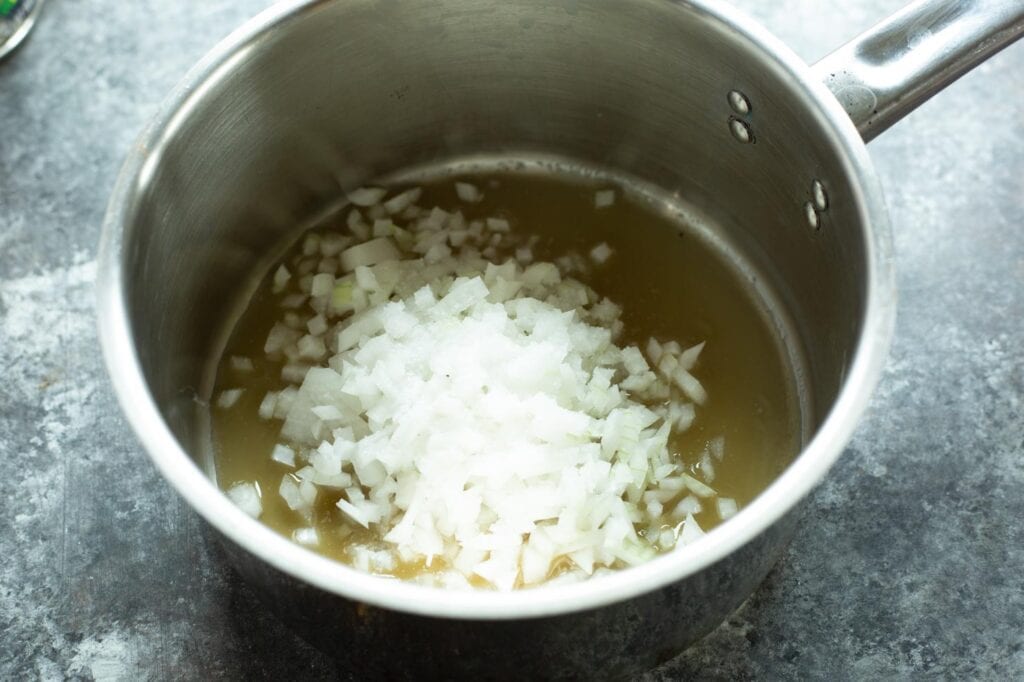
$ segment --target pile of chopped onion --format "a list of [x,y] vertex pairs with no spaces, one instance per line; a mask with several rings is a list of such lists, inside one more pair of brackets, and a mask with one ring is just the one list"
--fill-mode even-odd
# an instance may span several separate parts
[[[350,561],[363,570],[388,573],[400,565],[421,564],[421,581],[456,588],[484,583],[501,590],[538,584],[554,576],[571,579],[643,562],[703,535],[693,516],[713,501],[722,519],[737,513],[736,501],[715,495],[713,465],[723,457],[724,440],[713,439],[691,477],[669,446],[671,436],[688,429],[708,395],[693,373],[704,343],[688,348],[651,338],[643,348],[615,345],[622,328],[620,307],[570,275],[607,263],[615,254],[607,244],[597,244],[586,258],[570,253],[555,263],[534,261],[533,245],[503,217],[467,221],[460,212],[419,208],[420,189],[409,189],[391,196],[382,188],[364,188],[351,193],[346,233],[309,233],[302,246],[304,257],[293,272],[282,264],[271,277],[283,314],[265,342],[268,357],[284,361],[282,377],[289,386],[264,396],[258,416],[282,421],[280,442],[269,456],[287,470],[276,493],[311,525],[295,532],[295,541],[314,546],[320,541],[312,522],[312,508],[321,490],[342,491],[337,507],[351,523],[373,531],[374,542],[349,544]],[[259,486],[242,482],[228,492],[233,501],[255,517],[261,513]],[[459,181],[454,189],[461,202],[478,203],[484,195],[476,186]],[[220,409],[233,409],[241,390],[228,388],[216,400]],[[612,205],[615,193],[603,189],[594,200],[598,209]],[[253,368],[250,359],[235,357],[231,365],[244,372]]]

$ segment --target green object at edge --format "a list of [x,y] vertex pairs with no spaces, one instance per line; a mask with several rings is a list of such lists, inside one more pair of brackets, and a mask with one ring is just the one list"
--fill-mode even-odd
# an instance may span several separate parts
[[20,0],[0,0],[0,16],[6,16],[12,13],[18,4],[19,4]]

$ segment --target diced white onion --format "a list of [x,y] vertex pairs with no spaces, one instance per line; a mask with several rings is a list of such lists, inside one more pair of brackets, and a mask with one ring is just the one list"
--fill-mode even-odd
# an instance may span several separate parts
[[728,519],[735,515],[738,511],[738,506],[736,501],[731,498],[723,498],[721,497],[716,500],[718,514],[723,521]]
[[270,420],[274,415],[278,397],[278,393],[274,391],[266,393],[259,407],[258,412],[259,417],[264,420]]
[[716,493],[713,488],[694,478],[685,474],[681,474],[681,476],[689,490],[699,497],[705,498],[714,497]]
[[714,459],[718,461],[722,461],[725,453],[725,440],[723,436],[718,436],[711,439],[708,443],[708,449]]
[[309,527],[304,528],[300,528],[293,531],[292,538],[296,543],[307,546],[315,546],[319,544],[319,537],[315,528]]
[[673,515],[678,518],[684,518],[689,515],[699,514],[702,510],[702,506],[699,500],[695,497],[691,495],[684,498],[677,504]]
[[614,205],[616,198],[615,191],[611,189],[607,189],[603,190],[600,190],[595,193],[595,207],[599,209],[606,208]]
[[314,297],[320,297],[328,295],[333,289],[335,279],[333,275],[326,273],[321,273],[316,275],[312,278],[310,295]]
[[701,342],[682,352],[678,358],[678,363],[681,368],[687,371],[691,370],[694,366],[699,356],[705,345],[705,342]]
[[295,467],[295,451],[290,447],[278,443],[274,448],[271,455],[272,460],[286,465],[291,467]]
[[368,266],[392,260],[400,260],[400,253],[390,238],[381,237],[359,244],[342,252],[339,257],[342,270],[349,273],[360,266]]
[[222,409],[227,409],[233,407],[238,401],[244,392],[244,389],[240,388],[235,388],[231,389],[226,389],[220,392],[216,402],[217,406]]
[[348,198],[351,203],[360,207],[370,207],[380,203],[380,202],[386,194],[386,190],[378,187],[364,187],[355,190],[348,194]]
[[700,527],[692,515],[688,515],[683,523],[678,539],[679,543],[684,546],[696,541],[706,534]]
[[706,391],[698,380],[691,374],[680,366],[672,373],[672,379],[676,383],[686,396],[699,405],[705,404],[708,398]]
[[591,260],[598,265],[603,265],[610,259],[613,254],[613,251],[607,243],[603,242],[592,248],[589,254]]
[[510,231],[511,227],[509,221],[503,218],[487,218],[486,221],[487,228],[493,232],[500,233],[506,233]]
[[482,200],[483,196],[479,189],[474,185],[464,182],[456,182],[455,187],[458,198],[463,201],[469,203],[478,203]]
[[277,268],[273,277],[273,289],[274,293],[279,293],[285,289],[288,283],[291,278],[291,274],[286,266],[283,264]]
[[257,485],[250,482],[241,482],[228,489],[226,493],[230,500],[245,513],[254,518],[258,518],[262,513],[261,495]]
[[[379,547],[355,543],[348,549],[353,565],[374,572],[389,572],[402,561],[444,566],[427,583],[467,586],[482,578],[501,591],[545,581],[561,557],[575,564],[560,580],[569,581],[606,572],[611,565],[640,563],[703,535],[692,515],[702,512],[700,498],[715,499],[715,489],[683,472],[684,462],[669,450],[670,437],[689,428],[696,416],[693,404],[708,399],[702,384],[690,373],[704,344],[682,350],[678,343],[649,340],[643,348],[615,345],[623,310],[574,277],[610,260],[614,252],[606,242],[550,262],[535,262],[537,240],[523,240],[507,218],[417,207],[421,189],[408,189],[386,200],[382,187],[352,191],[347,222],[352,237],[329,232],[310,234],[302,244],[308,258],[295,262],[298,286],[285,293],[293,274],[281,266],[273,277],[281,292],[282,321],[272,327],[264,349],[279,365],[286,388],[263,396],[259,417],[285,420],[271,460],[299,469],[283,477],[277,493],[310,525],[319,489],[341,491],[336,506],[352,523],[378,535]],[[710,441],[697,470],[709,483],[721,448]],[[481,203],[484,194],[473,184],[457,182],[455,192],[463,202]],[[314,547],[321,539],[313,526],[296,529],[294,540]],[[617,192],[609,188],[594,194],[598,209],[614,205]],[[715,500],[720,517],[729,512],[730,497]],[[665,518],[684,519],[675,530],[664,530]]]
[[322,314],[319,314],[307,321],[306,326],[310,335],[317,336],[323,335],[328,330],[328,325],[325,318]]
[[242,373],[248,373],[254,371],[254,364],[250,358],[241,356],[232,356],[230,359],[230,364],[233,370]]
[[422,194],[421,188],[414,188],[405,191],[385,201],[383,205],[388,214],[396,214],[401,212],[416,202]]

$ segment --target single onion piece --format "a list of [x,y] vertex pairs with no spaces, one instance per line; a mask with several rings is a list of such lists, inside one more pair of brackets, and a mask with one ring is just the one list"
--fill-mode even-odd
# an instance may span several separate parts
[[707,447],[711,454],[716,460],[720,461],[724,458],[725,444],[725,440],[724,436],[717,436],[709,441]]
[[456,194],[460,200],[469,203],[478,203],[483,199],[483,195],[476,186],[465,182],[456,182],[455,184]]
[[278,493],[292,511],[298,511],[304,507],[304,502],[299,491],[299,485],[296,478],[291,474],[285,474],[282,478]]
[[322,336],[327,331],[328,327],[326,320],[322,314],[318,314],[306,322],[306,327],[309,333],[314,336]]
[[320,297],[328,295],[333,289],[335,279],[333,275],[326,273],[321,273],[316,275],[312,278],[310,294],[314,297]]
[[680,474],[687,488],[692,492],[699,497],[706,498],[713,497],[717,494],[714,489],[700,481],[686,474]]
[[673,514],[673,518],[684,518],[689,515],[699,514],[702,510],[702,506],[699,500],[695,497],[691,495],[684,498],[677,504]]
[[705,404],[708,398],[706,391],[696,378],[682,367],[678,367],[672,374],[672,379],[688,398],[699,405]]
[[[511,227],[509,221],[503,218],[495,218],[491,217],[486,219],[486,225],[489,230],[496,233],[506,233],[510,231]],[[496,238],[499,235],[495,235]]]
[[222,390],[216,401],[217,408],[228,409],[234,406],[243,394],[245,389],[237,388]]
[[307,546],[315,546],[319,544],[319,538],[316,529],[311,527],[301,528],[295,530],[292,535],[292,538],[296,543]]
[[374,239],[352,247],[342,252],[339,257],[340,266],[344,272],[351,272],[360,266],[369,266],[388,261],[400,260],[401,255],[394,243],[390,238],[383,237]]
[[273,277],[273,292],[278,293],[282,292],[291,278],[291,274],[287,267],[283,264],[277,268]]
[[250,358],[242,356],[232,356],[230,359],[230,364],[233,370],[243,373],[248,373],[254,371],[254,364]]
[[663,353],[663,349],[660,343],[655,338],[651,337],[648,341],[646,350],[652,364],[658,367]]
[[281,444],[276,444],[271,455],[272,460],[286,465],[291,467],[295,467],[295,452],[291,447]]
[[368,515],[354,505],[341,497],[335,505],[351,519],[365,528],[369,528],[370,520]]
[[733,498],[717,498],[717,510],[720,517],[723,521],[727,520],[738,513],[738,504]]
[[336,314],[341,314],[353,310],[354,290],[354,284],[350,279],[338,282],[332,291],[331,300],[331,310]]
[[704,341],[687,349],[680,354],[678,358],[678,365],[687,371],[693,368],[696,363],[699,356],[705,345]]
[[616,198],[615,191],[611,189],[607,189],[605,190],[600,190],[595,193],[595,198],[594,202],[597,209],[607,208],[615,204]]
[[692,515],[687,515],[686,519],[681,525],[681,530],[678,539],[680,545],[685,546],[703,537],[705,533],[700,527]]
[[422,193],[421,188],[414,188],[405,191],[384,202],[383,205],[388,214],[396,214],[401,212],[412,205],[418,200]]
[[258,412],[259,417],[264,420],[269,420],[275,415],[278,393],[274,391],[271,391],[266,393],[259,407]]
[[591,260],[598,265],[603,265],[610,259],[613,254],[613,251],[605,241],[592,248],[589,254]]
[[250,482],[241,482],[228,489],[226,493],[230,500],[244,512],[253,518],[258,518],[262,513],[261,495],[258,484]]
[[360,207],[369,207],[380,203],[380,202],[386,194],[386,190],[378,187],[364,187],[355,190],[348,195],[349,201],[353,204]]

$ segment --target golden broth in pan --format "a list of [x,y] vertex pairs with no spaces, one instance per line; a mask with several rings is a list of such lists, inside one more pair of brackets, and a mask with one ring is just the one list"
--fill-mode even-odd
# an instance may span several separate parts
[[[595,191],[609,186],[558,175],[494,172],[466,178],[484,190],[481,203],[469,204],[458,201],[451,179],[424,183],[418,206],[461,210],[467,219],[507,215],[515,231],[540,237],[533,250],[536,260],[552,260],[571,251],[586,255],[595,244],[607,242],[614,256],[581,280],[622,307],[623,333],[615,343],[643,347],[648,337],[677,340],[684,347],[706,340],[695,374],[710,395],[690,429],[674,436],[669,445],[689,468],[694,467],[711,438],[724,437],[726,454],[716,463],[713,486],[721,497],[734,498],[742,509],[778,475],[800,449],[800,425],[794,373],[768,319],[734,270],[685,226],[620,188],[614,205],[595,209]],[[220,484],[225,490],[240,481],[255,481],[263,492],[261,521],[286,536],[311,524],[276,494],[282,477],[289,469],[269,457],[279,438],[281,420],[261,420],[256,412],[265,393],[282,389],[281,369],[286,360],[268,361],[263,349],[270,328],[282,317],[269,274],[265,277],[231,335],[218,368],[214,397],[224,388],[246,389],[232,409],[211,409],[215,467]],[[343,491],[320,490],[312,519],[320,540],[314,551],[344,562],[349,543],[372,541],[377,535],[351,522],[335,505]],[[722,522],[713,502],[694,517],[706,532]],[[227,360],[234,355],[252,359],[255,371],[239,373]],[[401,565],[392,575],[409,578],[424,570],[421,564]],[[344,213],[324,223],[323,228],[345,232]],[[301,239],[282,260],[289,264],[301,256]]]

